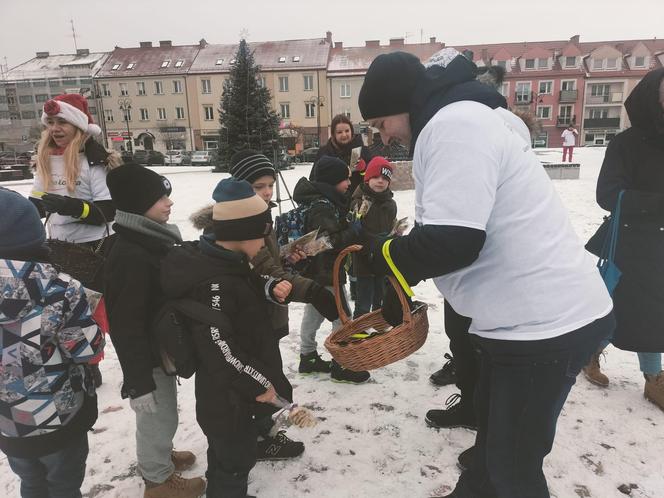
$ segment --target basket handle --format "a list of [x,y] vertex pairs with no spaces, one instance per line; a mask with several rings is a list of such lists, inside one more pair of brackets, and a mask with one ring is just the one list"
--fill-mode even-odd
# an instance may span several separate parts
[[[347,324],[350,320],[343,307],[341,300],[340,283],[339,272],[343,261],[348,254],[361,251],[364,246],[355,244],[344,248],[337,256],[334,263],[333,272],[333,286],[335,301],[339,316],[342,324]],[[401,305],[403,313],[403,323],[406,324],[410,323],[412,319],[409,306],[402,288],[396,279],[391,275],[387,277],[390,283],[394,288]]]

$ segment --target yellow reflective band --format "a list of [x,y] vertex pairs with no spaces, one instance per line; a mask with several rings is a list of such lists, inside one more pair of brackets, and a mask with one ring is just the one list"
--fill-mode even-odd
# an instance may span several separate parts
[[411,297],[415,296],[412,290],[403,276],[394,263],[389,252],[389,247],[393,239],[389,239],[382,245],[382,254],[389,267],[392,271],[397,280],[403,289],[407,296]]
[[83,210],[81,216],[78,218],[82,219],[86,219],[90,212],[90,207],[88,203],[84,202],[83,203]]

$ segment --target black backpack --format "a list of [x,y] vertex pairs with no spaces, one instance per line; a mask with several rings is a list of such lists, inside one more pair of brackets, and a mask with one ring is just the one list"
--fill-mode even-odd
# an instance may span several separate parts
[[195,323],[221,326],[220,312],[189,298],[168,300],[156,314],[152,324],[152,335],[158,345],[162,370],[169,376],[177,376],[189,379],[196,371],[198,363],[194,341],[190,327]]

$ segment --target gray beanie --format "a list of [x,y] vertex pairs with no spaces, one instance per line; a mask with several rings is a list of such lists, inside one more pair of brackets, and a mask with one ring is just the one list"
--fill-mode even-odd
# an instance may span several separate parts
[[46,238],[45,230],[36,207],[26,198],[14,191],[0,187],[0,225],[0,257],[7,255],[14,256],[21,252],[33,250],[43,245]]

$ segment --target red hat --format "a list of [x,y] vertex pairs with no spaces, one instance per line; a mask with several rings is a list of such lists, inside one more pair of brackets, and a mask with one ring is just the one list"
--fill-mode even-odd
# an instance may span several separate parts
[[367,166],[366,171],[364,177],[364,182],[368,183],[371,178],[378,177],[382,175],[389,181],[391,181],[393,172],[393,166],[388,160],[381,156],[376,156],[371,160]]
[[86,98],[79,94],[64,94],[55,97],[49,100],[44,104],[43,111],[41,118],[42,123],[46,126],[48,117],[59,117],[90,135],[101,135],[101,128],[95,124],[93,119],[89,112],[88,103]]

